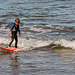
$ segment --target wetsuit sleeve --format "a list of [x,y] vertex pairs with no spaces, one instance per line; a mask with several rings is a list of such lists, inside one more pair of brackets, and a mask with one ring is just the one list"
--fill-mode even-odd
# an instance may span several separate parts
[[10,33],[12,33],[12,31],[15,26],[15,24],[14,24],[11,26]]
[[21,34],[20,31],[19,24],[18,27],[19,34]]

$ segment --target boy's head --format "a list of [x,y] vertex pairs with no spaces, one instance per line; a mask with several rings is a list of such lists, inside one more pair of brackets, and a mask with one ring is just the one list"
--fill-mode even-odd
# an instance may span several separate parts
[[15,19],[15,23],[17,26],[20,22],[20,19],[18,18]]

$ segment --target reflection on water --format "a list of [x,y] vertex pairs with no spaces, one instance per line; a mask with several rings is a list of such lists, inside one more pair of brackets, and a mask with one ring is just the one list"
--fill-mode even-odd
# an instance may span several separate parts
[[20,52],[14,53],[9,55],[8,53],[8,55],[0,56],[0,61],[1,59],[0,66],[0,73],[4,75],[10,75],[8,74],[13,75],[26,75],[24,74],[31,75],[51,75],[49,74],[56,75],[74,75],[75,73],[75,51],[70,49],[57,49],[55,50],[35,50],[24,52]]
[[10,56],[10,62],[11,74],[14,75],[19,75],[19,66],[18,57],[16,56],[14,57]]

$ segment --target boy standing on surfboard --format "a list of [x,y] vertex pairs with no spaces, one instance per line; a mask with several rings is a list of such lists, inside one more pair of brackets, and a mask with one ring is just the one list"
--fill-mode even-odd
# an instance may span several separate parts
[[20,28],[19,27],[20,19],[18,18],[16,19],[15,20],[15,21],[13,25],[11,27],[10,32],[11,42],[9,43],[9,47],[7,48],[11,48],[11,45],[15,38],[15,48],[17,48],[18,38],[17,37],[17,33],[18,31],[21,38]]

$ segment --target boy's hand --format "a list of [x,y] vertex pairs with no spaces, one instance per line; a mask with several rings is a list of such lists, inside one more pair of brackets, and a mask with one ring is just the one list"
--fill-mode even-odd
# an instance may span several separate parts
[[21,34],[19,34],[20,36],[21,38]]
[[10,32],[10,37],[12,37],[12,34]]

